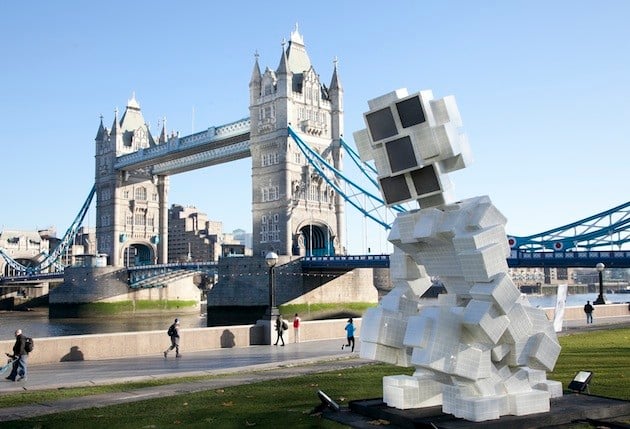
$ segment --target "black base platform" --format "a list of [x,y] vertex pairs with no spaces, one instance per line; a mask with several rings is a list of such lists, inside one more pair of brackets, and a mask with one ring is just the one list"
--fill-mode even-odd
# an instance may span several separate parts
[[590,421],[594,427],[605,423],[608,428],[630,428],[630,402],[621,400],[596,396],[570,393],[562,397],[552,399],[550,403],[550,412],[523,416],[504,416],[499,419],[480,422],[470,422],[441,412],[441,406],[418,409],[402,410],[390,407],[383,403],[381,398],[352,401],[347,408],[336,411],[329,408],[322,415],[327,419],[347,425],[354,428],[368,428],[381,427],[449,429],[472,428],[495,429],[522,429],[560,427],[580,421]]

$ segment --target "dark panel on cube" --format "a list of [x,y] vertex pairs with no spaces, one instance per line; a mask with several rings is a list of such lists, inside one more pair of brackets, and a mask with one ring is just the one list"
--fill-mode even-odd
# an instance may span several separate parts
[[406,136],[405,137],[385,143],[386,150],[392,172],[395,173],[419,166],[417,164],[412,143],[410,137]]
[[398,132],[390,107],[367,114],[366,117],[371,134],[374,141],[378,141],[396,135]]
[[425,122],[425,117],[420,99],[418,96],[396,103],[397,110],[401,121],[401,125],[406,128]]
[[411,196],[404,175],[400,175],[396,176],[388,177],[380,179],[380,185],[385,199],[388,204],[393,204],[408,200]]
[[415,170],[410,173],[416,192],[419,196],[441,190],[439,181],[435,170],[434,165],[430,165],[421,169]]

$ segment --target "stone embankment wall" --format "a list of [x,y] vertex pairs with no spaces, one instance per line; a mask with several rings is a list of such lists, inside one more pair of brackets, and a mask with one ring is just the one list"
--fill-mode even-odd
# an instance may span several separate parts
[[[35,350],[29,357],[30,364],[38,364],[78,360],[94,360],[153,355],[159,355],[171,344],[165,330],[162,331],[152,331],[39,338],[35,338]],[[269,337],[269,323],[261,320],[258,324],[182,329],[180,347],[187,352],[224,348],[245,347],[265,344]],[[320,321],[303,321],[301,325],[301,341],[306,341],[345,338],[346,318]],[[596,324],[598,317],[623,317],[629,314],[628,304],[613,304],[602,306],[596,306],[594,314]],[[566,307],[565,312],[565,320],[581,320],[585,318],[582,307]],[[15,341],[11,340],[0,341],[0,350],[10,351]],[[355,317],[354,322],[357,329],[356,338],[360,339],[361,319]],[[284,341],[293,342],[293,332],[290,327]],[[546,309],[547,316],[552,321],[554,314],[554,309]]]
[[[40,364],[69,361],[110,359],[117,358],[155,355],[160,356],[171,343],[165,329],[161,331],[152,331],[39,338],[34,338],[35,349],[29,356],[29,364]],[[269,335],[266,331],[269,325],[260,320],[260,324],[216,327],[182,329],[180,344],[182,353],[224,348],[247,347],[253,345],[268,344]],[[302,342],[327,339],[345,338],[345,326],[348,319],[336,319],[319,321],[305,321],[301,323],[300,336]],[[14,340],[0,341],[0,350],[9,351],[13,348]],[[360,335],[361,319],[357,317],[354,321],[357,339]],[[285,341],[293,342],[293,327],[285,333]]]
[[[598,305],[594,306],[595,309],[593,313],[594,320],[596,321],[598,317],[619,317],[628,316],[630,313],[630,309],[628,304],[608,304],[606,305]],[[583,310],[583,306],[577,307],[566,307],[565,309],[564,320],[585,320],[585,314]],[[550,320],[554,320],[555,308],[548,308],[544,310]]]
[[[300,260],[280,255],[278,264],[274,270],[276,305],[309,303],[378,302],[378,292],[375,286],[374,268],[361,268],[345,272],[336,272],[324,271],[302,272]],[[260,257],[244,257],[242,258],[224,258],[219,261],[219,281],[207,294],[208,306],[266,306],[269,302],[269,270],[264,259]],[[384,282],[380,280],[379,285]]]
[[85,312],[89,313],[89,304],[99,303],[108,304],[126,302],[135,303],[141,301],[155,303],[154,309],[159,309],[161,304],[169,302],[196,303],[177,308],[178,312],[198,312],[200,308],[200,290],[194,283],[192,277],[188,277],[173,281],[166,287],[159,287],[131,289],[128,284],[127,270],[123,268],[109,267],[67,267],[64,273],[64,282],[49,292],[49,313],[52,318],[69,317],[82,317]]

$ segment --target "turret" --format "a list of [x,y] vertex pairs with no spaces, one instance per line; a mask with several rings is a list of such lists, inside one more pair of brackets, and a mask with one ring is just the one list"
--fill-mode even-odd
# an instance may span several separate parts
[[250,91],[250,105],[254,105],[261,94],[262,78],[258,60],[259,56],[256,51],[255,58],[255,62],[252,73],[249,85]]
[[162,144],[167,142],[168,138],[167,139],[166,124],[166,119],[164,116],[162,123],[162,127],[158,140],[158,144]]
[[120,126],[118,116],[118,108],[115,108],[114,114],[114,118],[110,134],[110,138],[112,142],[113,146],[117,152],[122,149],[123,140],[122,137],[123,137]]
[[103,142],[107,137],[107,131],[103,124],[103,117],[101,114],[100,119],[100,123],[95,140],[97,142]]
[[336,58],[334,61],[334,67],[329,90],[329,94],[331,105],[331,131],[333,139],[338,139],[344,134],[343,123],[344,125],[343,114],[343,89],[338,74],[338,62]]
[[285,50],[285,46],[286,42],[284,40],[282,43],[282,52],[280,62],[278,67],[276,71],[277,81],[277,96],[281,98],[286,98],[291,94],[292,82],[292,75],[291,71],[288,66],[287,50]]

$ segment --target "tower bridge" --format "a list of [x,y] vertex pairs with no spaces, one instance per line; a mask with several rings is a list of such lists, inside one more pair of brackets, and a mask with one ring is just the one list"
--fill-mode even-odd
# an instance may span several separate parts
[[259,256],[273,251],[280,255],[299,256],[310,254],[341,254],[344,216],[344,200],[331,184],[318,175],[289,134],[289,127],[292,123],[301,141],[305,142],[339,171],[343,170],[340,148],[343,131],[343,93],[336,65],[329,84],[323,84],[311,63],[301,35],[296,28],[281,55],[277,68],[262,72],[256,56],[249,85],[250,95],[249,117],[187,136],[168,135],[164,124],[159,137],[153,137],[144,119],[135,94],[129,101],[121,118],[116,113],[111,128],[105,128],[102,119],[95,138],[96,231],[99,253],[108,255],[108,265],[127,266],[126,249],[133,246],[141,264],[168,264],[168,196],[170,175],[244,158],[251,158],[253,234],[253,254]]

